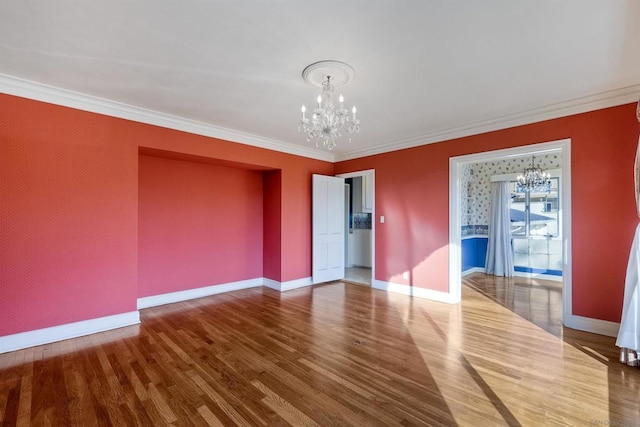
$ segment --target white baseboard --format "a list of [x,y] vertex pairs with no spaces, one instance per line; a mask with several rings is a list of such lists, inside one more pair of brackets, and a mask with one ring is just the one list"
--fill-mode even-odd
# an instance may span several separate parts
[[263,278],[263,286],[272,289],[279,291],[281,291],[281,282],[266,278]]
[[0,353],[8,352],[78,337],[136,324],[140,323],[140,317],[138,311],[124,313],[92,319],[65,324],[41,329],[24,332],[0,337]]
[[372,287],[376,289],[422,298],[451,304],[460,302],[456,298],[449,293],[407,285],[377,280],[372,280]]
[[535,273],[525,272],[521,272],[515,271],[513,276],[535,279],[546,280],[550,281],[563,282],[563,277],[561,276],[552,275]]
[[303,278],[285,282],[280,282],[262,277],[258,278],[192,289],[151,296],[138,298],[137,303],[137,308],[141,309],[199,298],[227,292],[263,286],[282,292],[310,285],[312,284],[311,277]]
[[461,277],[464,277],[471,274],[479,272],[484,273],[486,272],[486,269],[482,267],[473,267],[466,270],[465,270],[461,273]]
[[265,278],[263,284],[264,286],[278,291],[283,292],[303,287],[312,285],[312,277],[306,277],[285,282],[279,282],[271,279]]
[[137,300],[137,308],[141,309],[199,298],[227,292],[261,286],[263,285],[263,278],[251,279],[204,287],[174,292],[139,298]]
[[[517,277],[521,277],[528,278],[546,280],[553,281],[562,282],[563,280],[562,276],[551,275],[535,273],[523,272],[514,271],[513,275]],[[486,269],[481,267],[473,267],[465,270],[461,273],[461,277],[465,277],[471,274],[479,272],[482,273],[486,273]]]
[[281,287],[281,291],[286,291],[313,285],[311,277],[304,277],[306,278],[302,278],[289,281],[285,282],[282,282]]
[[569,314],[569,315],[564,316],[563,322],[564,326],[574,329],[607,336],[613,337],[617,336],[620,325],[619,323],[603,320],[574,315]]

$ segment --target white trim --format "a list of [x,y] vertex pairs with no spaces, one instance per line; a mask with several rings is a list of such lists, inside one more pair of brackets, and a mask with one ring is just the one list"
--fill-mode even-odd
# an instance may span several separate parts
[[263,284],[263,278],[251,279],[210,286],[174,292],[139,298],[137,300],[137,305],[138,309],[142,309],[167,304],[198,298],[204,297],[227,292],[262,286]]
[[283,292],[295,289],[312,285],[312,277],[306,277],[302,278],[284,282],[281,283],[280,288],[281,292]]
[[510,114],[479,122],[459,126],[428,133],[409,138],[394,141],[360,149],[353,150],[343,153],[336,153],[334,161],[337,162],[389,152],[479,134],[543,121],[631,103],[637,103],[640,84],[628,86],[542,107]]
[[315,159],[331,162],[335,161],[333,153],[268,138],[240,131],[167,114],[106,99],[83,94],[3,74],[0,74],[0,93],[4,93],[17,96],[81,110],[158,126],[162,127],[215,138]]
[[562,201],[561,226],[564,252],[563,257],[563,323],[567,326],[569,316],[573,316],[572,303],[572,237],[572,226],[571,202],[572,198],[571,189],[571,139],[564,141],[562,148],[562,176],[560,182],[560,189]]
[[[548,142],[544,142],[521,146],[491,151],[486,151],[465,155],[450,158],[450,162],[461,164],[477,163],[501,159],[517,158],[529,155],[535,155],[559,152],[563,150],[562,144],[568,143],[572,140],[568,139],[557,140]],[[563,151],[563,161],[565,156]]]
[[463,271],[462,270],[461,277],[465,277],[471,274],[479,272],[481,273],[485,273],[486,271],[486,269],[482,267],[473,267]]
[[263,286],[277,291],[281,291],[281,282],[266,278],[263,278]]
[[363,170],[352,172],[337,174],[336,177],[348,178],[359,177],[363,176],[368,173],[376,174],[375,173],[375,169],[366,169],[368,170]]
[[271,279],[265,278],[263,280],[263,284],[264,286],[281,292],[285,292],[291,290],[313,285],[312,281],[312,277],[305,277],[303,278],[297,279],[285,282],[279,282]]
[[0,353],[8,352],[78,337],[136,324],[140,323],[140,317],[138,311],[124,313],[59,325],[0,337]]
[[87,95],[0,73],[0,92],[26,98],[144,123],[277,151],[330,162],[337,162],[429,144],[542,121],[635,102],[640,91],[640,84],[633,85],[517,113],[510,114],[479,122],[450,128],[359,149],[350,150],[343,153],[332,153],[308,147],[290,143],[183,118],[106,99]]
[[474,239],[483,239],[488,240],[488,235],[479,234],[475,234],[473,235],[469,235],[461,236],[461,240]]
[[619,323],[598,319],[590,318],[574,315],[564,316],[563,322],[565,326],[570,328],[597,334],[613,337],[617,336],[620,325]]
[[517,277],[521,277],[525,278],[534,279],[546,280],[550,281],[563,282],[563,277],[554,275],[536,273],[526,272],[514,271],[513,275]]
[[387,282],[373,279],[372,282],[372,287],[379,290],[411,296],[450,304],[457,303],[460,301],[455,300],[454,296],[449,293],[423,288],[401,284],[391,282]]
[[282,292],[312,285],[312,280],[310,276],[285,282],[280,282],[266,278],[258,278],[199,288],[169,293],[146,297],[138,298],[138,309],[142,309],[167,304],[229,292],[256,287],[263,286]]
[[[507,174],[499,174],[490,176],[490,182],[514,181],[516,181],[520,173],[509,173]],[[561,177],[562,169],[547,169],[544,171],[549,173],[551,177]]]
[[449,292],[454,302],[458,304],[461,300],[462,260],[462,246],[461,215],[460,211],[461,201],[460,180],[460,163],[455,157],[449,158]]
[[[514,276],[527,278],[553,281],[562,282],[563,280],[562,276],[559,276],[543,274],[524,272],[514,271]],[[474,273],[485,273],[486,269],[482,267],[473,267],[466,270],[462,271],[461,276],[465,277]]]

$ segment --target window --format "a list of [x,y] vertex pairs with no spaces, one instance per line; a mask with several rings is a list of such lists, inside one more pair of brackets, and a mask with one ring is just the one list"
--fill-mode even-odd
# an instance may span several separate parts
[[551,238],[560,236],[559,187],[559,177],[551,177],[551,183],[552,187],[550,193],[520,193],[516,192],[516,181],[510,182],[511,201],[511,214],[512,234],[513,238],[537,236]]
[[511,182],[510,189],[512,202],[510,212],[512,228],[512,241],[514,252],[514,262],[516,269],[519,267],[545,270],[550,274],[562,271],[561,206],[559,189],[560,177],[551,177],[552,188],[549,193],[517,193],[515,182]]

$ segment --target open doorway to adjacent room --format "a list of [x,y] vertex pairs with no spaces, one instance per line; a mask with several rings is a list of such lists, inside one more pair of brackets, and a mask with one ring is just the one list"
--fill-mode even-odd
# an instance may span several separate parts
[[[451,159],[451,208],[452,222],[450,231],[451,249],[451,293],[461,292],[461,284],[490,298],[549,332],[559,336],[565,319],[571,315],[570,236],[570,140],[564,140],[459,157]],[[510,242],[503,245],[513,256],[513,277],[503,277],[507,274],[486,274],[487,250],[489,240],[498,238],[490,232],[492,205],[501,204],[491,199],[492,189],[499,182],[508,194],[507,224]],[[532,161],[549,175],[550,187],[525,192],[518,184],[518,176],[532,166]],[[462,299],[462,292],[456,295]]]
[[375,231],[374,210],[374,170],[369,170],[338,175],[345,178],[345,210],[344,214],[345,236],[345,281],[353,283],[371,286],[374,266],[374,235]]

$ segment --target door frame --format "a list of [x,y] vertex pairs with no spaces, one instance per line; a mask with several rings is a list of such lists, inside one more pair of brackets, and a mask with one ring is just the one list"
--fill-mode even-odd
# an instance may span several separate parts
[[449,158],[449,170],[450,174],[449,187],[449,290],[452,302],[456,303],[461,301],[461,282],[462,278],[461,249],[461,196],[462,192],[460,174],[461,166],[469,164],[528,155],[543,154],[551,152],[561,152],[562,156],[561,192],[562,196],[563,264],[563,287],[562,291],[563,309],[563,325],[573,327],[577,319],[573,316],[572,307],[572,293],[571,206],[571,138],[534,144],[511,148],[484,152],[454,157]]
[[[366,174],[371,174],[372,198],[372,209],[371,216],[372,214],[371,245],[370,249],[371,253],[371,286],[373,287],[375,280],[375,272],[376,256],[375,252],[376,220],[376,202],[375,179],[375,169],[364,170],[334,175],[337,177],[346,178],[360,177]],[[345,243],[348,237],[345,235]]]

